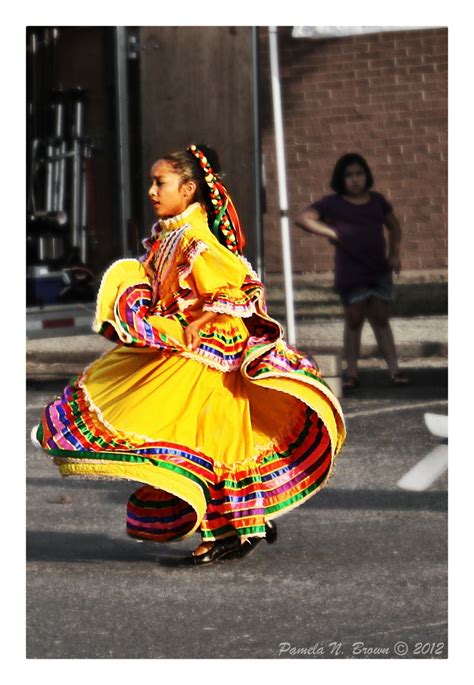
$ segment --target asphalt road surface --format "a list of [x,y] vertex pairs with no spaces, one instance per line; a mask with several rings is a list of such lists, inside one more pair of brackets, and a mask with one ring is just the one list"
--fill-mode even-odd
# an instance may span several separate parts
[[[137,486],[130,482],[63,480],[50,460],[27,441],[27,658],[79,659],[232,658],[298,659],[447,658],[447,473],[424,492],[401,491],[395,483],[441,441],[429,433],[422,418],[425,412],[447,414],[447,369],[412,370],[414,384],[409,388],[391,388],[381,370],[362,372],[362,388],[342,400],[347,420],[348,438],[328,486],[302,506],[277,519],[279,539],[272,547],[263,542],[251,557],[197,567],[182,565],[182,559],[199,543],[199,536],[173,544],[138,543],[125,535],[125,509],[128,496]],[[27,396],[28,437],[42,406],[61,391],[65,381],[29,382]]]

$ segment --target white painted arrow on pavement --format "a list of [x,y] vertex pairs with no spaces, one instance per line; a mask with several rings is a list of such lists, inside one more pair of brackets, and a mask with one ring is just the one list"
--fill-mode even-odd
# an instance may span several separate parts
[[436,436],[444,438],[448,438],[448,416],[431,413],[425,413],[424,415],[425,423],[431,433]]
[[[397,482],[397,486],[405,490],[418,491],[422,491],[427,489],[448,469],[448,447],[445,443],[437,446],[432,450],[411,469]],[[448,417],[444,415],[425,413],[424,417],[426,425],[432,434],[444,438],[448,438]]]
[[444,444],[437,446],[411,469],[397,482],[397,486],[405,490],[420,491],[428,489],[448,468],[448,446]]

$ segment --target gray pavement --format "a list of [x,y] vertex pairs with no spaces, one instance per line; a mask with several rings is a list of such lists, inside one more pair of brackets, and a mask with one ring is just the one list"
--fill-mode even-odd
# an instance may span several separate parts
[[[303,505],[277,520],[279,539],[272,547],[262,543],[251,557],[196,568],[183,565],[182,558],[197,545],[199,537],[172,544],[137,543],[125,535],[125,510],[127,498],[137,485],[129,482],[79,481],[62,479],[46,455],[27,445],[28,560],[27,565],[27,654],[28,658],[308,658],[447,658],[447,475],[440,477],[426,492],[399,491],[395,483],[439,442],[424,427],[423,412],[447,413],[447,368],[411,368],[406,362],[415,383],[409,388],[390,388],[384,370],[375,368],[362,370],[360,391],[342,399],[349,435],[328,486]],[[40,408],[62,389],[62,375],[49,378],[32,373],[28,384],[27,433],[37,420]],[[76,339],[78,355],[97,352]]]
[[[423,357],[430,356],[447,356],[448,336],[447,316],[419,316],[409,318],[395,317],[390,320],[398,353],[401,358]],[[297,328],[297,344],[303,349],[313,350],[317,355],[318,351],[326,353],[333,352],[342,352],[343,328],[344,324],[342,319],[333,319],[314,322],[300,323]],[[377,346],[373,332],[367,322],[362,329],[361,348],[361,357],[373,357],[377,352]]]

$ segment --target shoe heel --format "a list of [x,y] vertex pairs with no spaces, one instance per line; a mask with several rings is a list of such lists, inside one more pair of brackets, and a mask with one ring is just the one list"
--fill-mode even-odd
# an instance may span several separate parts
[[273,544],[277,539],[277,528],[276,523],[275,523],[271,521],[267,521],[265,524],[265,531],[266,535],[265,540],[266,540],[268,544]]

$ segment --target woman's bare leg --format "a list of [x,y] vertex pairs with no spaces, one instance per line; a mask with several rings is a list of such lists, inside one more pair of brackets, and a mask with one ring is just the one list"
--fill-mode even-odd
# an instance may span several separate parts
[[389,303],[379,298],[371,297],[368,303],[368,319],[373,331],[380,350],[386,362],[392,376],[399,371],[397,355],[393,334],[389,321],[390,309]]
[[367,311],[367,303],[364,301],[344,306],[344,355],[346,362],[346,372],[347,376],[357,378],[358,372],[358,362],[360,351],[361,334]]

